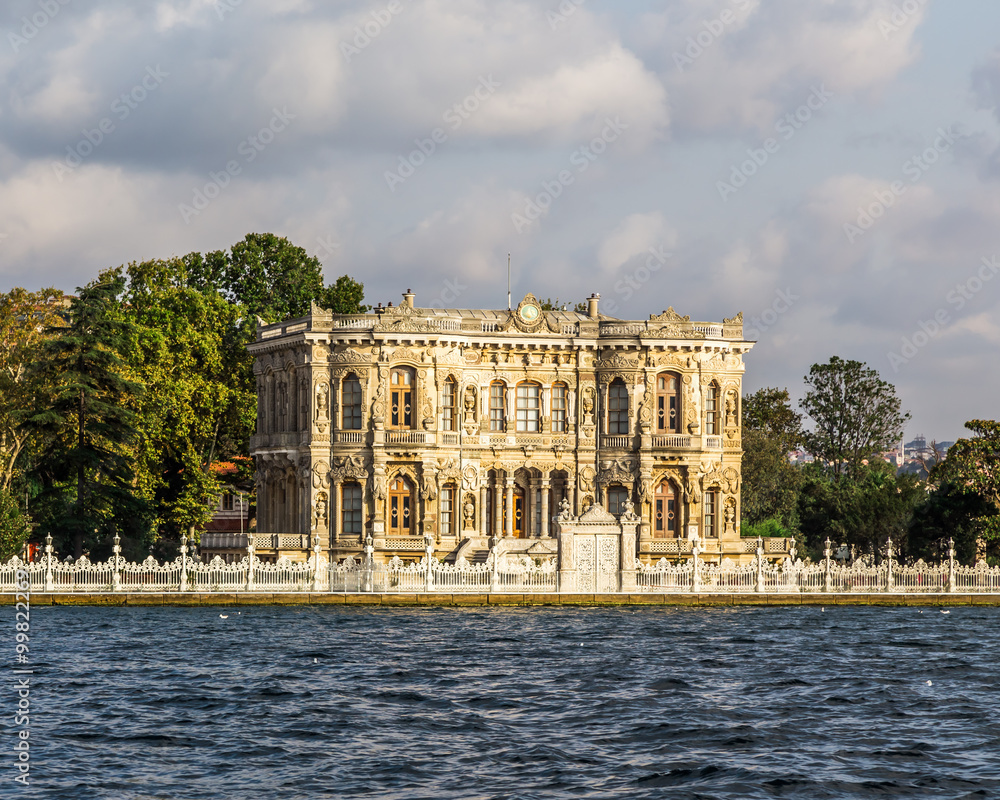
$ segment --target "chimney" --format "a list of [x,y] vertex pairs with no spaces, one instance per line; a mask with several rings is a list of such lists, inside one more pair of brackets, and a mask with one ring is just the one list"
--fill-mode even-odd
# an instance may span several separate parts
[[592,293],[587,302],[588,306],[588,316],[592,319],[597,320],[599,316],[598,307],[600,296],[598,293]]
[[403,305],[409,308],[414,308],[414,298],[415,296],[411,289],[407,289],[407,291],[403,295],[404,300]]

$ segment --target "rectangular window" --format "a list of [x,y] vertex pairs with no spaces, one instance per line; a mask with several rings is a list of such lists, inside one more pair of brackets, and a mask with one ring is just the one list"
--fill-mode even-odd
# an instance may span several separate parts
[[456,430],[455,423],[456,385],[454,381],[447,380],[444,385],[441,407],[442,407],[442,429],[445,431],[452,431]]
[[347,483],[342,486],[342,530],[345,535],[360,535],[362,531],[362,496],[361,487],[356,484]]
[[706,413],[705,420],[705,431],[706,435],[717,435],[717,408],[718,398],[716,385],[712,384],[707,388],[705,404]]
[[360,382],[356,376],[351,375],[344,379],[342,386],[342,428],[348,430],[360,430],[362,426],[362,403]]
[[496,432],[505,430],[505,386],[501,383],[493,383],[490,388],[490,430]]
[[609,434],[613,435],[629,434],[628,407],[628,390],[623,383],[617,382],[611,384],[608,391],[609,405]]
[[562,433],[566,432],[567,426],[567,389],[565,385],[557,384],[552,387],[551,414],[551,428],[553,433]]
[[441,535],[452,535],[454,531],[453,529],[454,519],[454,495],[455,491],[453,487],[446,487],[442,489],[440,497],[440,531]]
[[613,486],[608,489],[607,495],[608,499],[608,512],[617,517],[624,513],[624,504],[628,496],[628,492],[624,487],[618,486]]
[[705,492],[704,497],[704,534],[706,538],[718,538],[718,526],[717,514],[718,494],[718,490],[710,490]]
[[516,423],[516,432],[539,432],[539,386],[535,384],[521,384],[516,387],[517,396]]
[[225,511],[230,511],[234,510],[234,497],[232,493],[227,493],[222,496],[222,509]]

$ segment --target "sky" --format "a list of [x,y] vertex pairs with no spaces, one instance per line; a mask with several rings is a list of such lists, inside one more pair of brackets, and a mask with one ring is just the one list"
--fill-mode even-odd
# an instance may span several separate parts
[[746,358],[745,392],[776,385],[801,398],[809,366],[836,356],[865,362],[894,384],[911,418],[905,436],[953,441],[971,418],[1000,418],[1000,4],[992,0],[639,0],[311,2],[307,0],[6,0],[0,20],[0,288],[55,286],[71,293],[110,266],[230,247],[250,232],[276,232],[321,259],[328,283],[345,273],[364,283],[367,302],[395,302],[411,287],[419,307],[504,308],[509,254],[513,295],[579,301],[597,291],[603,314],[642,320],[671,306],[694,320],[717,321],[743,311],[747,338],[758,341]]

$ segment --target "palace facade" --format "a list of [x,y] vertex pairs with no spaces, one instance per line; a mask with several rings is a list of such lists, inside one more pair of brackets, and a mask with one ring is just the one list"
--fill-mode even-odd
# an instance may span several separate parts
[[335,315],[314,306],[309,317],[260,327],[251,348],[258,389],[258,423],[250,448],[256,463],[257,523],[255,542],[259,556],[306,559],[315,545],[331,560],[362,556],[367,535],[372,537],[376,559],[419,558],[429,543],[440,559],[483,559],[498,542],[506,551],[542,557],[556,553],[551,521],[565,499],[577,516],[595,503],[617,516],[632,508],[640,518],[636,548],[641,560],[686,557],[696,536],[706,560],[746,560],[757,545],[740,539],[741,401],[742,357],[754,345],[743,338],[742,314],[718,323],[693,322],[670,309],[639,322],[601,316],[597,294],[588,299],[588,313],[543,309],[530,293],[512,310],[418,308],[409,290],[399,306],[379,307],[369,314]]

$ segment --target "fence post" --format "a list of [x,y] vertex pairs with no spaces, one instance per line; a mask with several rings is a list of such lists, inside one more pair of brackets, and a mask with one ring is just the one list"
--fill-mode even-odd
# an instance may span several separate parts
[[491,563],[491,581],[490,592],[499,592],[498,577],[498,550],[495,546],[489,556]]
[[247,544],[248,564],[246,588],[247,591],[254,591],[255,587],[254,582],[254,558],[255,542],[253,533],[247,533]]
[[692,548],[692,566],[691,589],[693,593],[701,591],[701,580],[698,557],[701,552],[699,536],[695,535]]
[[120,537],[116,532],[114,537],[113,554],[112,560],[113,562],[113,591],[117,592],[122,591],[122,586],[120,572],[120,555],[121,551],[120,544]]
[[893,558],[892,540],[890,536],[887,540],[887,561],[886,584],[886,592],[891,592],[894,586],[892,568]]
[[949,566],[947,590],[950,593],[954,593],[956,589],[955,563],[954,558],[955,554],[953,538],[949,538]]
[[317,533],[313,535],[313,572],[312,591],[316,592],[320,591],[320,550],[321,548],[319,535]]
[[53,550],[51,533],[46,535],[46,557],[45,592],[54,592],[54,586],[52,568],[52,556]]
[[829,593],[832,591],[831,558],[832,554],[831,541],[828,536],[825,543],[826,545],[824,552],[825,571],[824,578],[824,592]]
[[188,549],[187,542],[188,540],[186,535],[182,534],[180,548],[182,568],[181,570],[179,586],[179,592],[185,592],[187,588],[187,555]]
[[425,591],[430,592],[434,591],[434,585],[432,567],[432,563],[434,547],[434,537],[428,533],[424,535],[426,559]]
[[756,566],[757,570],[755,591],[758,593],[764,593],[763,559],[764,555],[763,538],[758,536],[757,540],[756,559]]
[[367,534],[365,541],[365,558],[363,566],[364,576],[361,591],[366,592],[373,592],[374,551],[373,538],[371,534]]

